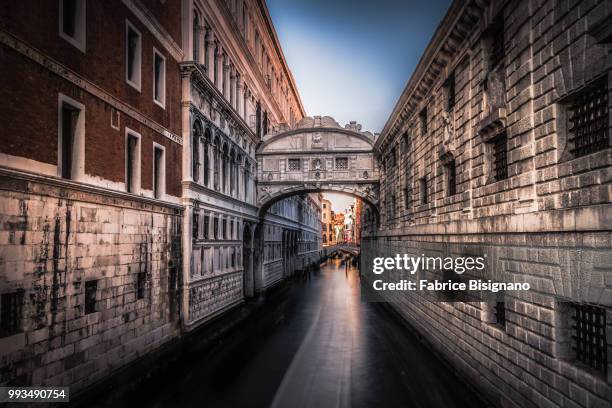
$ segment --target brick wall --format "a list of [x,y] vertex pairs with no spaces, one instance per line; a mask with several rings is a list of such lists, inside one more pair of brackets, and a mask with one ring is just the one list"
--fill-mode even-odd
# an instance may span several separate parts
[[[568,302],[596,306],[605,312],[608,355],[612,349],[612,225],[610,221],[612,194],[612,150],[605,147],[584,156],[573,154],[567,107],[576,95],[602,80],[612,85],[610,38],[597,33],[609,32],[610,2],[523,1],[517,2],[454,2],[430,44],[376,145],[382,157],[380,224],[377,230],[372,217],[364,230],[366,238],[362,245],[362,270],[371,270],[373,257],[407,253],[413,256],[487,256],[488,265],[482,278],[502,282],[528,282],[531,291],[505,293],[506,328],[491,324],[491,302],[442,302],[437,298],[421,301],[419,292],[386,292],[382,296],[462,375],[479,388],[498,406],[607,406],[612,400],[612,365],[608,356],[607,375],[581,365],[571,347],[572,316],[567,310]],[[497,181],[491,138],[505,131],[507,136],[507,177]],[[499,66],[492,63],[495,16],[503,16],[503,57]],[[457,170],[456,194],[450,194],[447,165],[453,159]],[[449,107],[449,83],[454,80],[454,106]],[[421,279],[445,279],[441,270]],[[423,177],[427,180],[427,203],[423,202]],[[427,111],[426,128],[419,113]]]

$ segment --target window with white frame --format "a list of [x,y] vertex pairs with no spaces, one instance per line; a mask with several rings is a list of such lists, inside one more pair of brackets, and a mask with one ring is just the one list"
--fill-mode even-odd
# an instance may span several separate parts
[[68,179],[78,179],[79,174],[82,174],[84,163],[85,109],[83,105],[60,93],[58,101],[58,175],[63,178]]
[[141,160],[140,158],[141,154],[140,145],[140,134],[126,128],[126,173],[125,179],[126,191],[131,193],[138,194],[140,191],[140,164]]
[[140,32],[128,21],[126,21],[126,38],[125,42],[126,48],[126,80],[131,86],[140,91],[141,85],[142,38]]
[[86,0],[59,0],[59,36],[83,52],[86,50]]
[[163,108],[165,107],[166,91],[166,59],[158,50],[154,48],[153,51],[153,94],[154,102]]
[[158,199],[162,199],[165,193],[165,148],[159,145],[154,144],[153,165],[153,189],[154,197]]

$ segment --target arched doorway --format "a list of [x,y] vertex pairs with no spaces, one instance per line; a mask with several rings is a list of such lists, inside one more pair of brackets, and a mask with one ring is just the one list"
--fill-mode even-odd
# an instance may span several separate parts
[[252,256],[253,252],[252,243],[252,237],[251,230],[249,226],[245,224],[243,231],[243,264],[242,262],[243,270],[243,294],[245,298],[253,297],[255,292],[254,289],[253,261]]

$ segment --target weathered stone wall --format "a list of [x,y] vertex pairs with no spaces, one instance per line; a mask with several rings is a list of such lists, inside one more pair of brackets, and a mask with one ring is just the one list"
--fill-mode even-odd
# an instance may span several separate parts
[[[180,230],[182,213],[180,207],[164,206],[158,201],[139,199],[122,193],[107,193],[75,183],[44,179],[4,170],[0,179],[0,250],[0,286],[2,294],[21,292],[23,298],[19,332],[0,338],[0,384],[70,386],[72,392],[77,392],[128,363],[154,349],[178,334],[178,320],[181,261]],[[85,287],[87,282],[97,282],[92,309],[86,313]]]
[[[488,266],[480,278],[503,282],[528,282],[532,290],[502,295],[506,315],[505,327],[491,323],[492,305],[487,302],[443,302],[437,297],[422,302],[418,293],[392,292],[381,295],[440,353],[496,403],[503,406],[607,406],[612,400],[612,266],[612,177],[612,156],[610,138],[610,24],[612,12],[609,2],[526,1],[454,2],[422,59],[376,144],[382,160],[380,222],[367,213],[366,240],[362,245],[362,269],[371,271],[373,257],[407,253],[413,256],[487,256]],[[596,371],[577,361],[572,346],[572,316],[568,304],[595,306],[606,314],[607,372]],[[570,105],[583,91],[606,88],[607,112],[603,109],[605,143],[589,153],[578,155],[570,121]],[[498,177],[493,139],[506,133],[505,153],[507,176]],[[446,280],[446,275],[440,270],[418,278]],[[449,166],[456,165],[456,191],[451,189]],[[500,28],[502,45],[492,46]]]

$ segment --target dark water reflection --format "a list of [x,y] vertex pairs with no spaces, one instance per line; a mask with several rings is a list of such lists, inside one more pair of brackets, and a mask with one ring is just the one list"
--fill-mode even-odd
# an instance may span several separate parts
[[455,377],[392,316],[379,305],[361,302],[358,271],[333,259],[305,280],[297,280],[268,298],[263,310],[220,343],[205,351],[185,351],[189,357],[182,359],[167,371],[157,375],[111,404],[114,406],[134,406],[253,407],[478,407],[480,403],[461,381]]

